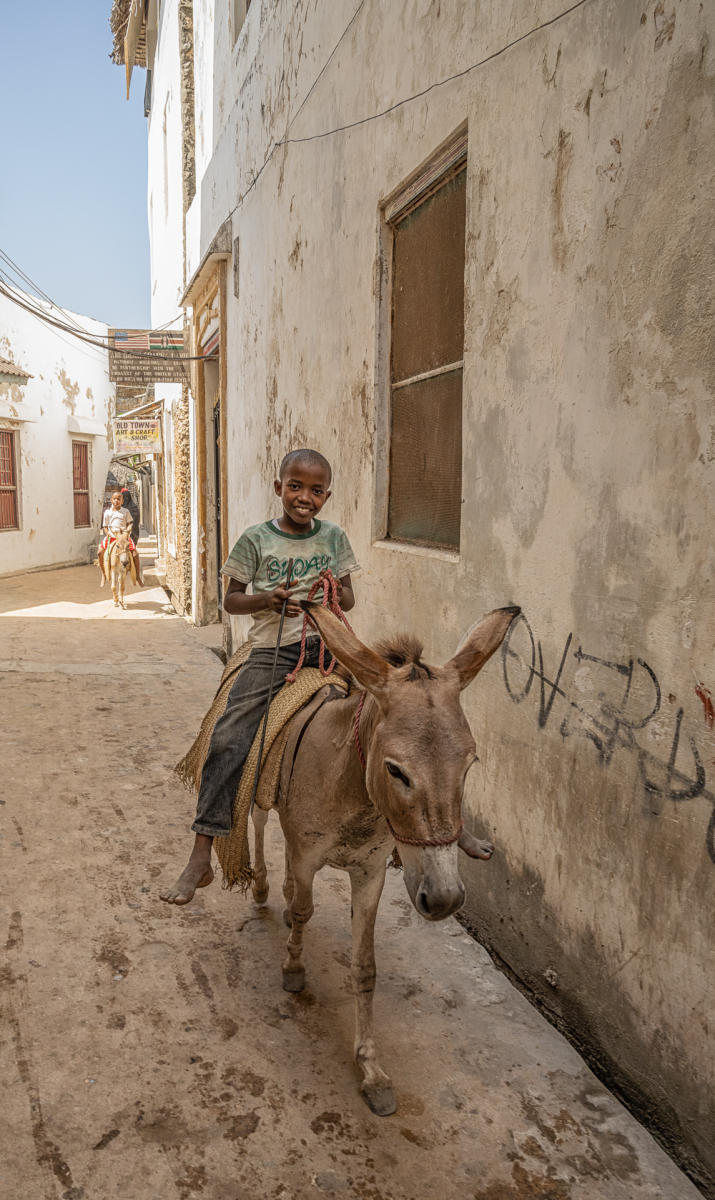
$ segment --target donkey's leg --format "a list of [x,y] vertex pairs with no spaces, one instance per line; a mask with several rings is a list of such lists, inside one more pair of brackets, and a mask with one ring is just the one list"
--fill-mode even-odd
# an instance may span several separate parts
[[298,992],[303,989],[305,982],[305,971],[302,961],[303,939],[303,928],[313,914],[313,880],[318,865],[304,860],[292,860],[290,866],[292,876],[293,886],[288,912],[290,923],[290,932],[287,944],[288,953],[283,965],[283,988],[290,992]]
[[269,892],[264,846],[264,835],[269,813],[256,805],[253,810],[252,819],[254,827],[255,847],[254,857],[255,861],[254,876],[252,884],[252,895],[255,903],[262,906],[267,903]]
[[390,1079],[379,1066],[373,1038],[373,1000],[376,972],[374,952],[374,929],[376,915],[384,884],[386,867],[384,863],[370,873],[360,867],[356,867],[350,871],[352,899],[352,977],[356,1008],[355,1059],[362,1073],[361,1091],[372,1112],[385,1117],[395,1112],[396,1104]]
[[285,841],[285,864],[284,879],[282,888],[285,901],[287,906],[284,910],[283,917],[285,923],[289,928],[291,924],[290,907],[292,901],[294,889],[294,881],[288,849],[287,840]]

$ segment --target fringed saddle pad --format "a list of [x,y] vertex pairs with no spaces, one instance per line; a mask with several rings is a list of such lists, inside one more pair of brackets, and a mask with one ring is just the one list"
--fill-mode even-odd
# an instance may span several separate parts
[[[317,668],[302,668],[293,683],[284,684],[271,703],[266,731],[260,779],[255,803],[264,809],[269,810],[277,799],[283,754],[288,736],[288,722],[328,682]],[[248,840],[248,817],[263,724],[262,720],[244,766],[234,802],[232,828],[229,836],[215,838],[214,846],[223,874],[223,886],[230,889],[237,886],[244,892],[249,888],[253,877]],[[226,665],[220,684],[210,708],[203,719],[198,736],[185,756],[175,767],[175,771],[188,788],[198,792],[201,775],[215,725],[226,709],[229,693],[241,668],[250,654],[251,645],[245,642],[234,654]],[[329,681],[347,692],[350,684],[342,677],[333,675]]]

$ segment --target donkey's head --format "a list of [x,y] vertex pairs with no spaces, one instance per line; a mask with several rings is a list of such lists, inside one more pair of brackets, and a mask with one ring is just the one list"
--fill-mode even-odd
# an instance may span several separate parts
[[476,756],[475,744],[458,697],[499,647],[519,607],[496,609],[475,626],[456,655],[442,667],[430,667],[421,660],[421,646],[413,638],[401,637],[370,650],[325,609],[307,602],[303,603],[333,655],[354,674],[357,680],[377,701],[378,709],[365,742],[367,791],[372,802],[387,821],[399,847],[407,890],[417,911],[428,920],[441,920],[463,905],[465,893],[458,871],[457,852],[460,840],[465,848],[461,811],[465,777]]
[[129,567],[129,534],[127,530],[122,530],[117,532],[116,537],[117,554],[122,567],[126,569]]

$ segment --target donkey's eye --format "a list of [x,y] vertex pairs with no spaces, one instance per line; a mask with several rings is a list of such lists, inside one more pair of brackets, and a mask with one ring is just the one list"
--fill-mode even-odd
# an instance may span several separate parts
[[411,786],[409,778],[404,773],[395,763],[389,760],[385,760],[385,765],[388,772],[392,777],[398,779],[407,787]]

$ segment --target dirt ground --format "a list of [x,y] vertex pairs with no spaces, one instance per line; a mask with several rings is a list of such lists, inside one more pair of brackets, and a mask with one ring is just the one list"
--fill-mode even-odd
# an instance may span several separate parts
[[158,889],[177,874],[189,849],[193,801],[170,769],[191,742],[220,675],[220,662],[157,589],[130,593],[126,612],[114,611],[91,566],[0,579],[0,656],[4,786],[1,794],[4,961],[1,1022],[3,1103],[0,1191],[5,1200],[190,1200],[351,1200],[696,1200],[699,1194],[645,1131],[591,1074],[580,1058],[493,966],[486,952],[453,920],[429,926],[411,909],[400,875],[391,871],[378,922],[376,1023],[383,1067],[393,1076],[399,1109],[390,1119],[373,1116],[361,1100],[351,1056],[353,1016],[349,982],[349,902],[346,878],[327,872],[318,882],[315,917],[306,931],[307,990],[297,997],[281,991],[280,967],[285,939],[280,892],[281,842],[276,819],[269,843],[272,895],[264,910],[214,884],[182,910],[161,903]]

